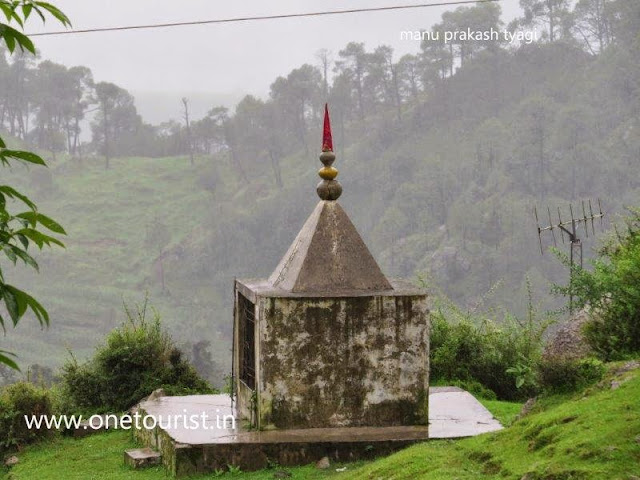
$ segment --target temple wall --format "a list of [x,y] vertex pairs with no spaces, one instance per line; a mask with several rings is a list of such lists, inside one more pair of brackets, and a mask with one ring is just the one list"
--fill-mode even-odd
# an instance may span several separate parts
[[426,425],[428,421],[429,325],[425,295],[390,296],[366,296],[335,298],[257,298],[258,315],[256,341],[258,353],[257,394],[259,425],[260,429],[279,428],[301,428],[354,426]]

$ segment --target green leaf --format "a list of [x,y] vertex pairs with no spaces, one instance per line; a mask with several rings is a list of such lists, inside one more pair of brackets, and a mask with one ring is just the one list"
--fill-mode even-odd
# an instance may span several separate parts
[[35,54],[35,47],[32,42],[27,36],[15,29],[5,24],[0,24],[0,38],[4,39],[10,52],[13,52],[15,50],[16,42],[22,51],[27,50],[33,54]]
[[33,8],[33,5],[31,4],[24,4],[23,6],[22,4],[22,9],[23,15],[25,20],[28,20]]
[[14,38],[10,28],[6,25],[0,23],[0,39],[4,40],[10,53],[13,53],[15,49],[15,38]]
[[53,5],[49,3],[45,2],[38,1],[33,3],[48,12],[65,26],[71,26],[71,23],[69,19],[63,12]]
[[4,157],[8,157],[18,159],[29,163],[46,166],[46,164],[42,158],[36,154],[31,152],[25,151],[9,150],[5,149],[5,150],[0,151],[0,156]]
[[2,149],[6,148],[6,145],[2,138],[0,136],[0,148]]
[[12,8],[8,5],[4,3],[0,3],[0,9],[4,14],[8,22],[9,20],[10,22],[13,13]]
[[25,292],[5,283],[4,289],[10,291],[13,295],[17,303],[18,311],[22,313],[20,317],[24,314],[27,308],[30,308],[42,326],[49,325],[49,317],[47,312],[38,301]]
[[[12,18],[15,22],[19,24],[21,28],[24,28],[24,23],[22,19],[16,11],[14,10],[12,14]],[[11,21],[11,20],[12,19],[8,20]]]
[[17,218],[21,218],[29,221],[31,225],[35,228],[37,222],[55,233],[66,235],[65,229],[52,219],[42,214],[33,211],[29,212],[24,212],[16,215]]
[[29,225],[34,229],[37,225],[37,212],[32,211],[30,212],[23,212],[17,215],[16,214],[16,218],[21,218],[27,221]]
[[16,357],[13,353],[5,351],[0,350],[0,364],[3,364],[15,370],[20,371],[20,369],[16,362],[10,358],[9,359],[9,355]]
[[12,245],[12,250],[18,258],[20,258],[27,265],[31,266],[37,271],[39,271],[39,267],[37,263],[33,257],[26,252],[26,251]]
[[54,238],[36,230],[32,228],[24,228],[19,230],[14,233],[15,236],[23,236],[32,241],[41,249],[44,245],[51,246],[51,244],[57,245],[63,248],[65,248],[64,244],[60,241]]
[[20,318],[18,302],[13,292],[8,288],[3,289],[3,298],[8,312],[12,320],[14,326],[16,326]]
[[28,197],[22,194],[13,188],[7,185],[0,185],[0,192],[12,198],[16,198],[20,200],[28,206],[35,211],[37,207]]
[[25,249],[28,248],[29,242],[28,238],[27,237],[26,238],[24,234],[16,233],[15,237],[16,236]]
[[51,218],[39,213],[38,212],[37,217],[38,222],[51,231],[62,235],[66,235],[64,228]]
[[5,254],[15,266],[17,259],[17,257],[10,247],[6,246],[3,249],[3,250]]
[[17,30],[13,33],[22,51],[26,50],[35,55],[36,53],[35,45],[33,43],[27,36]]

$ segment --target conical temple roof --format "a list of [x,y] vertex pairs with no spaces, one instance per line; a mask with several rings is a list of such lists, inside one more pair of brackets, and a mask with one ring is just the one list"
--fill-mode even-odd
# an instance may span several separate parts
[[349,292],[391,290],[392,286],[384,275],[354,226],[345,212],[336,201],[323,201],[319,202],[275,270],[269,278],[269,283],[274,287],[295,293],[324,293],[328,294]]

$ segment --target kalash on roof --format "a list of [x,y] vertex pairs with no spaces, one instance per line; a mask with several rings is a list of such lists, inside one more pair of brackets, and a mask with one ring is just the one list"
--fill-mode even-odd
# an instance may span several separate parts
[[305,223],[279,264],[267,281],[273,288],[293,293],[320,293],[331,294],[347,292],[360,292],[393,290],[392,286],[383,273],[353,224],[337,201],[342,192],[342,187],[336,179],[338,171],[333,165],[336,158],[334,154],[328,106],[325,105],[322,152],[319,158],[324,166],[318,172],[321,180],[317,187],[317,192],[321,200]]

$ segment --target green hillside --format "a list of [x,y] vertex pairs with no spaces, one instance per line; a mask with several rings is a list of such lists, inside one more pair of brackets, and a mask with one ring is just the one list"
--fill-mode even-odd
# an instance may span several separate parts
[[[313,466],[290,469],[292,479],[310,479],[333,478],[339,479],[432,480],[509,478],[518,479],[532,479],[629,480],[640,474],[640,410],[637,403],[640,398],[640,370],[637,362],[609,364],[610,372],[606,380],[584,392],[568,397],[548,397],[541,401],[528,416],[515,422],[503,431],[457,441],[431,441],[411,447],[393,455],[368,463],[337,465],[326,471],[318,470]],[[81,479],[163,479],[166,474],[160,469],[136,472],[126,469],[122,463],[122,451],[134,446],[126,432],[113,432],[79,440],[65,439],[30,447],[20,454],[20,463],[10,471],[13,480],[66,478],[70,480]],[[486,405],[504,422],[519,409],[519,405],[492,401]],[[251,473],[225,474],[222,478],[238,478],[249,480],[274,479],[274,469]],[[611,381],[619,382],[619,388],[611,389]],[[339,473],[334,469],[347,466],[346,471]],[[210,475],[197,478],[215,478]]]
[[[20,285],[26,282],[50,310],[53,325],[46,331],[28,327],[27,321],[6,339],[20,356],[21,363],[59,364],[67,346],[80,356],[88,354],[105,333],[123,320],[122,302],[141,302],[147,290],[153,304],[162,314],[179,340],[205,338],[214,341],[221,336],[228,321],[221,313],[222,304],[217,286],[204,284],[199,292],[174,285],[176,276],[190,273],[174,271],[181,268],[167,260],[165,292],[161,288],[158,259],[161,250],[151,247],[150,230],[156,222],[165,225],[170,233],[163,251],[172,259],[180,257],[180,248],[185,242],[197,241],[197,232],[213,218],[211,194],[198,185],[202,170],[190,168],[184,159],[138,159],[114,160],[112,169],[108,171],[95,162],[78,163],[70,160],[59,160],[52,165],[50,175],[37,177],[43,172],[26,172],[14,167],[15,182],[21,182],[26,173],[30,178],[25,188],[33,190],[43,212],[50,212],[64,224],[68,234],[65,251],[46,252],[40,255],[41,275],[33,276],[19,267],[9,273]],[[230,183],[227,195],[236,196]],[[217,267],[212,263],[208,268],[213,272]]]
[[[366,52],[363,45],[352,43],[338,53],[337,72],[328,95],[333,118],[337,161],[344,192],[340,200],[387,275],[414,279],[420,274],[465,309],[491,307],[522,314],[527,310],[527,281],[543,299],[541,309],[556,309],[566,300],[547,295],[551,282],[566,283],[567,271],[552,254],[540,255],[533,206],[569,217],[568,202],[582,215],[582,200],[601,198],[606,215],[604,232],[627,205],[638,205],[640,182],[637,172],[640,147],[640,73],[637,4],[616,1],[616,39],[598,51],[587,51],[579,38],[566,33],[556,40],[518,46],[481,45],[462,61],[461,45],[447,72],[439,72],[428,43],[403,64],[420,61],[421,88],[410,94],[404,91],[401,103],[382,88],[389,83],[388,49]],[[122,317],[121,301],[141,301],[146,291],[179,342],[211,341],[213,357],[228,371],[231,321],[231,286],[234,277],[269,275],[314,206],[319,163],[322,78],[317,68],[306,65],[273,82],[270,99],[243,98],[232,115],[220,111],[196,124],[211,129],[196,140],[204,145],[192,166],[188,156],[169,158],[113,158],[107,170],[100,155],[49,155],[50,170],[26,172],[18,166],[4,175],[34,197],[42,211],[57,219],[69,232],[67,250],[41,254],[41,274],[8,268],[6,278],[26,287],[51,310],[52,327],[43,333],[26,321],[2,340],[2,347],[18,352],[22,366],[32,363],[59,365],[68,347],[83,358]],[[160,141],[184,147],[184,134],[178,125],[174,136],[136,137],[145,127],[129,133],[110,151],[150,150]],[[365,75],[356,86],[352,62],[365,61]],[[581,231],[588,259],[599,241]],[[97,136],[91,151],[100,152],[101,139]]]

